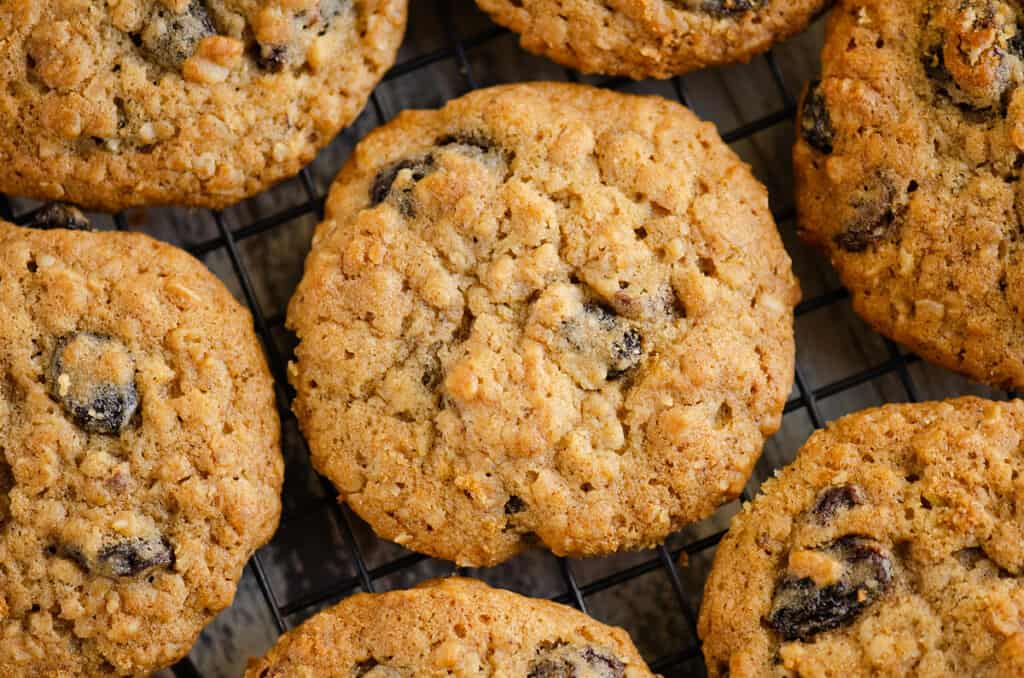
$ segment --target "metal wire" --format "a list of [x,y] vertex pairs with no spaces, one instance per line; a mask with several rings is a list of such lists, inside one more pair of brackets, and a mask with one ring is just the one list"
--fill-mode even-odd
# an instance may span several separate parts
[[[354,574],[329,581],[319,581],[320,588],[295,600],[283,601],[271,584],[266,560],[258,552],[249,564],[279,632],[287,630],[289,617],[304,614],[342,596],[358,590],[373,592],[381,580],[415,567],[428,557],[411,553],[373,567],[367,563],[355,535],[355,518],[347,507],[341,507],[333,499],[335,490],[321,477],[325,495],[282,517],[283,524],[324,511],[330,512],[340,530],[348,558],[354,566]],[[292,391],[285,377],[286,356],[279,350],[272,331],[283,326],[284,314],[265,315],[254,289],[251,273],[239,251],[239,243],[282,227],[305,214],[322,218],[325,195],[319,194],[307,169],[299,175],[307,200],[235,229],[229,229],[222,213],[212,213],[218,234],[187,249],[196,257],[218,252],[226,254],[240,284],[257,332],[265,347],[276,386],[279,413],[286,422],[292,417],[289,406]],[[558,558],[558,567],[565,589],[552,599],[587,611],[587,598],[660,570],[668,579],[676,605],[664,605],[667,614],[679,614],[689,633],[680,646],[650,662],[655,671],[670,671],[701,657],[696,631],[696,609],[686,595],[677,563],[683,555],[694,556],[714,548],[725,534],[722,530],[676,547],[659,546],[651,557],[580,586],[570,560]],[[846,377],[812,388],[798,365],[795,375],[796,393],[785,405],[785,413],[803,410],[814,428],[820,428],[826,420],[818,407],[821,401],[885,375],[895,374],[911,402],[920,398],[908,367],[919,357],[901,352],[891,341],[885,341],[888,359]],[[411,58],[394,66],[384,78],[387,82],[443,61],[455,62],[467,91],[479,86],[467,55],[508,33],[504,28],[491,27],[476,35],[460,37],[449,0],[437,0],[434,7],[449,44],[444,48]],[[752,121],[721,134],[731,144],[793,119],[796,92],[787,83],[772,53],[762,56],[778,94],[778,108]],[[795,310],[798,317],[845,302],[849,295],[843,289],[834,289],[801,302]],[[15,214],[9,200],[0,193],[0,217],[20,224],[31,220],[33,213]],[[669,82],[679,102],[690,108],[686,77],[676,77]],[[192,678],[201,674],[187,657],[171,669],[178,678]],[[371,96],[370,107],[380,125],[388,120],[376,93]],[[599,86],[619,88],[632,83],[624,78],[603,79]],[[777,211],[774,216],[781,223],[793,218],[791,206]],[[116,228],[127,229],[127,216],[122,212],[113,217]],[[567,68],[564,74],[569,81],[581,81],[579,74]]]

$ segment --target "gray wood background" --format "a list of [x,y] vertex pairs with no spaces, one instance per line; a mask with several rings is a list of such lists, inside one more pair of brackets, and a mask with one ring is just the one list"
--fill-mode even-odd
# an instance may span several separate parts
[[[322,196],[358,138],[405,108],[435,107],[477,85],[544,79],[567,79],[567,70],[519,50],[515,36],[506,33],[466,51],[468,72],[453,58],[442,59],[412,73],[384,82],[376,92],[377,102],[320,154],[310,168],[311,186],[294,179],[221,214],[225,226],[233,232],[307,202],[310,190]],[[292,421],[286,421],[284,445],[288,465],[285,496],[286,516],[275,540],[261,551],[261,558],[279,605],[312,596],[357,573],[337,513],[327,510],[324,488],[305,463],[303,445]],[[727,134],[790,107],[806,80],[816,75],[824,21],[819,19],[807,32],[772,50],[785,93],[784,97],[767,59],[690,74],[681,80],[694,111]],[[853,314],[846,300],[801,315],[797,320],[798,368],[807,388],[833,390],[829,385],[874,367],[890,365],[898,349],[872,332]],[[693,645],[694,640],[666,570],[660,568],[586,598],[588,612],[599,619],[628,628],[645,656],[652,660]],[[798,240],[793,223],[790,154],[794,129],[788,116],[779,116],[778,122],[732,144],[767,186],[806,301],[839,289],[828,263]],[[279,322],[299,276],[317,214],[309,211],[265,233],[239,238],[238,250],[264,316],[269,317],[275,350],[287,357],[293,342]],[[251,567],[247,568],[234,604],[203,632],[190,656],[202,676],[233,677],[241,675],[247,657],[263,653],[278,635],[274,620]],[[894,369],[817,400],[817,413],[823,422],[868,406],[911,398],[905,380],[911,380],[920,399],[929,399],[969,392],[1002,396],[917,360],[903,374]],[[414,0],[399,63],[449,47],[454,38],[469,41],[495,28],[468,0]],[[172,209],[127,212],[122,224],[186,247],[204,243],[218,235],[217,223],[209,212]],[[558,596],[566,591],[558,560],[537,551],[490,570],[470,572],[494,584],[537,596]],[[775,468],[787,462],[813,429],[814,419],[805,407],[787,414],[781,431],[769,442],[749,487],[751,492]],[[656,556],[650,552],[568,563],[580,586]],[[356,540],[371,569],[408,554],[402,548],[376,540],[365,524],[351,519]],[[398,588],[453,571],[450,564],[428,560],[373,582],[377,591]],[[691,609],[696,610],[713,547],[694,556],[680,566],[682,591]],[[244,301],[243,287],[227,251],[222,247],[202,254],[202,259]],[[671,538],[673,548],[722,529],[737,509],[736,501],[711,518]],[[672,82],[617,83],[621,91],[677,96]],[[704,675],[699,658],[665,670],[672,676]],[[290,627],[300,622],[311,610],[285,617]],[[14,201],[18,212],[33,207],[26,201]],[[98,216],[101,225],[114,226],[110,216]],[[354,591],[337,592],[332,601]]]

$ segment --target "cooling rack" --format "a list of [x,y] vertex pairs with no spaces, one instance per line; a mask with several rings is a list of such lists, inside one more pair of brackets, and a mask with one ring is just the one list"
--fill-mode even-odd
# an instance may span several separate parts
[[[668,676],[704,676],[696,623],[702,586],[714,551],[739,503],[734,501],[709,518],[678,533],[657,549],[594,560],[563,560],[543,552],[528,553],[496,568],[464,570],[377,540],[361,520],[334,500],[334,489],[310,470],[307,451],[290,412],[291,391],[284,374],[295,340],[284,330],[284,305],[299,276],[313,226],[320,219],[329,183],[359,138],[406,107],[434,107],[475,88],[501,82],[559,79],[673,98],[717,124],[722,136],[770,188],[772,210],[803,286],[805,299],[796,308],[797,358],[794,389],[786,404],[782,430],[769,442],[740,501],[753,497],[762,481],[787,462],[809,433],[844,413],[888,401],[908,401],[972,392],[995,397],[1006,395],[973,385],[931,366],[867,329],[850,311],[848,296],[824,262],[800,243],[795,234],[789,153],[796,101],[804,80],[816,72],[822,20],[816,21],[809,32],[744,65],[715,69],[659,82],[587,77],[519,51],[515,36],[494,25],[467,0],[427,0],[412,4],[407,39],[397,62],[371,97],[364,114],[297,177],[229,210],[136,210],[94,218],[101,228],[143,230],[181,246],[204,261],[250,309],[275,379],[286,463],[284,511],[278,536],[249,562],[235,606],[203,633],[191,655],[169,670],[178,678],[238,675],[246,655],[262,652],[282,633],[320,609],[358,591],[384,591],[455,572],[570,605],[629,630],[653,669]],[[0,196],[0,217],[24,224],[38,204]]]

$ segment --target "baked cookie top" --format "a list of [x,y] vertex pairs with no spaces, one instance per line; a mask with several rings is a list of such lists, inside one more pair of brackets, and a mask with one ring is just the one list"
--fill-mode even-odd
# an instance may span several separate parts
[[816,14],[828,4],[828,0],[616,0],[609,2],[594,0],[476,0],[480,7],[489,13],[494,21],[519,33],[522,48],[584,72],[626,76],[636,79],[651,77],[665,78],[709,66],[745,61],[767,50],[774,44],[804,29]]
[[129,206],[171,203],[215,207],[229,205],[295,173],[360,112],[369,93],[392,62],[405,27],[406,0],[121,0],[112,3],[77,0],[11,0],[0,5],[0,176],[0,192],[68,202],[111,211]]
[[139,675],[169,664],[187,653],[200,629],[231,602],[244,565],[255,548],[268,540],[278,523],[283,466],[278,446],[279,426],[270,378],[248,314],[213,275],[186,253],[140,234],[29,230],[0,222],[0,509],[0,611],[5,629],[0,644],[0,676]]
[[600,623],[576,610],[547,600],[534,599],[491,587],[473,579],[452,578],[427,582],[414,589],[380,594],[358,594],[316,615],[282,637],[264,658],[250,661],[247,678],[272,678],[292,676],[399,678],[418,676],[526,676],[530,678],[640,678],[652,676],[626,632]]
[[558,554],[588,555],[653,544],[740,493],[767,436],[777,429],[793,370],[792,308],[800,293],[770,214],[765,189],[713,130],[676,103],[569,84],[546,83],[505,86],[474,92],[436,111],[407,111],[360,143],[332,190],[287,319],[301,340],[289,375],[298,392],[294,406],[318,469],[335,483],[342,497],[383,536],[411,548],[464,564],[483,565],[502,561],[538,540]]
[[890,405],[846,416],[811,436],[791,465],[763,485],[763,493],[737,515],[717,552],[705,590],[699,624],[709,675],[739,678],[758,676],[1024,676],[1024,511],[1024,403],[964,398],[916,405]]
[[1000,387],[1024,387],[1024,268],[1021,245],[1024,192],[1020,169],[1024,163],[1024,17],[1018,4],[978,0],[890,2],[844,0],[831,15],[823,56],[823,80],[810,86],[798,118],[798,141],[794,151],[800,224],[807,238],[827,251],[852,295],[855,308],[877,329],[941,365]]

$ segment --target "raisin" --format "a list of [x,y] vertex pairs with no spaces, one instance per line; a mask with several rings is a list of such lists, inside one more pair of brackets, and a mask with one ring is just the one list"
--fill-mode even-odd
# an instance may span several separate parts
[[56,549],[61,555],[74,561],[85,570],[91,573],[112,578],[117,577],[132,577],[156,567],[173,567],[176,561],[174,550],[169,541],[162,537],[155,537],[146,539],[135,537],[120,540],[101,548],[94,558],[90,558],[77,546],[64,544]]
[[[963,0],[957,6],[938,11],[929,20],[931,36],[921,58],[923,70],[933,84],[937,94],[959,108],[968,120],[987,122],[993,115],[1006,113],[1010,93],[1014,86],[1013,67],[1008,61],[1009,56],[1021,49],[1021,38],[1013,26],[1012,14],[1003,13],[992,0]],[[1003,42],[1001,36],[1008,34],[1012,27],[1013,33]]]
[[800,117],[800,133],[804,140],[813,148],[825,154],[830,154],[833,149],[833,138],[834,134],[824,95],[820,88],[820,81],[813,81],[809,85],[803,101]]
[[1008,52],[1019,58],[1024,59],[1024,33],[1017,31],[1012,37],[1007,40],[1007,48]]
[[177,14],[169,10],[161,3],[154,3],[155,7],[140,35],[132,38],[144,51],[152,61],[169,70],[179,70],[184,62],[193,55],[198,45],[203,39],[216,33],[213,22],[205,5],[201,0],[193,0],[184,13]]
[[811,578],[798,578],[788,575],[780,579],[774,590],[772,608],[765,622],[787,641],[797,640],[806,641],[820,633],[850,624],[865,608],[873,603],[887,590],[893,579],[893,570],[891,558],[882,546],[869,538],[853,535],[849,535],[836,540],[820,551],[842,563],[842,573],[835,583],[819,588]]
[[625,667],[623,662],[613,656],[600,651],[589,646],[583,649],[582,656],[585,662],[596,671],[598,676],[623,676]]
[[928,48],[921,60],[925,72],[934,85],[937,93],[945,99],[950,101],[962,112],[972,119],[983,120],[990,116],[993,111],[994,102],[973,99],[959,87],[957,82],[947,67],[942,44],[941,43]]
[[271,72],[279,72],[283,70],[288,60],[288,50],[286,46],[280,45],[259,45],[256,60],[257,65],[262,69]]
[[848,483],[843,485],[837,485],[827,488],[820,493],[811,512],[820,524],[828,524],[839,511],[849,509],[864,503],[866,499],[864,492],[858,485]]
[[[403,170],[409,170],[412,183],[418,182],[434,171],[434,158],[432,154],[427,154],[419,158],[400,160],[381,170],[376,176],[371,187],[370,194],[371,205],[377,205],[385,201],[393,192],[394,184]],[[399,210],[409,218],[415,214],[411,199],[411,186],[403,186],[397,192],[397,202]]]
[[681,9],[688,11],[706,14],[716,18],[734,18],[751,11],[759,9],[765,4],[765,0],[669,0]]
[[0,525],[9,514],[10,507],[8,498],[10,491],[16,486],[13,470],[3,454],[0,452]]
[[488,152],[495,148],[496,144],[488,137],[483,133],[475,130],[467,131],[459,131],[443,135],[436,139],[435,145],[439,146],[462,145],[476,148],[483,152]]
[[531,664],[527,678],[622,678],[625,673],[625,666],[623,662],[604,650],[588,646],[581,647],[569,645],[563,641],[542,643],[538,650],[538,656]]
[[763,4],[762,0],[703,0],[699,6],[700,11],[719,18],[734,17],[759,9]]
[[584,315],[582,321],[567,326],[569,342],[579,351],[591,353],[607,365],[606,380],[615,380],[620,378],[639,364],[643,356],[643,339],[641,333],[627,321],[615,313],[613,309],[605,305],[591,302],[583,305]]
[[400,678],[401,674],[398,670],[392,668],[381,664],[374,658],[370,658],[356,664],[352,671],[353,678]]
[[533,663],[529,672],[526,678],[574,678],[576,674],[574,666],[567,659],[543,659]]
[[427,348],[425,357],[422,360],[423,371],[421,375],[421,384],[429,390],[435,389],[443,381],[443,372],[439,352],[443,345],[441,342],[435,342]]
[[504,511],[506,515],[512,515],[520,513],[526,510],[527,506],[525,502],[520,497],[515,495],[511,495],[504,506]]
[[852,204],[856,215],[843,231],[834,236],[834,241],[839,248],[848,252],[862,252],[872,245],[889,237],[895,229],[897,220],[904,207],[894,205],[895,191],[888,182],[883,182],[865,190]]
[[[300,10],[291,16],[292,35],[298,37],[304,34],[312,35],[314,33],[321,36],[327,33],[336,17],[341,14],[346,4],[346,0],[321,0],[316,11]],[[301,44],[256,44],[255,60],[258,67],[266,71],[275,73],[280,72],[291,62],[303,54],[304,50]]]
[[156,567],[173,567],[176,558],[171,543],[162,537],[153,539],[132,538],[109,545],[98,551],[95,571],[106,576],[131,577]]
[[59,340],[51,360],[47,376],[48,389],[52,397],[62,404],[65,411],[79,427],[88,432],[115,435],[123,431],[132,419],[139,402],[135,383],[134,362],[126,347],[118,341],[108,337],[83,332],[63,337]]
[[615,380],[620,378],[627,372],[638,364],[642,355],[642,336],[634,327],[628,327],[621,338],[612,341],[612,354],[613,362],[610,367],[606,379]]
[[38,210],[33,216],[32,220],[26,225],[30,228],[46,230],[55,229],[62,229],[86,231],[92,230],[92,226],[86,216],[79,210],[73,206],[61,203],[49,203]]
[[921,60],[925,74],[934,82],[944,88],[949,86],[952,82],[952,77],[945,65],[943,51],[941,43],[927,48]]

